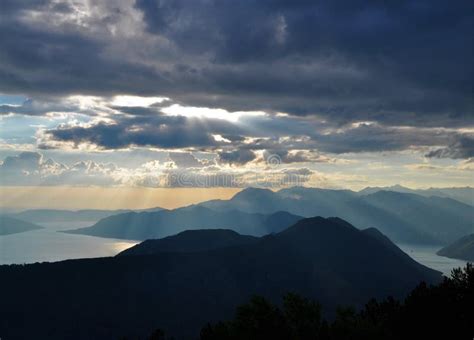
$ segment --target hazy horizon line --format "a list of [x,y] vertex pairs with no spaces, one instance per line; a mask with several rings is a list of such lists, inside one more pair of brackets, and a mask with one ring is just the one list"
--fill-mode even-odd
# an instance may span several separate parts
[[[111,210],[127,209],[136,210],[156,208],[174,209],[214,199],[229,199],[237,193],[252,186],[239,188],[219,187],[200,188],[192,187],[155,188],[147,187],[104,187],[52,186],[0,186],[0,193],[2,198],[0,202],[0,209],[7,211],[15,211],[35,209],[79,210],[88,209]],[[349,190],[357,193],[368,188],[389,188],[402,187],[409,190],[450,189],[474,189],[470,186],[452,187],[424,187],[416,188],[397,184],[386,186],[377,185],[364,187],[357,190],[349,188],[333,188],[310,186],[301,186],[307,188],[334,190]],[[285,188],[265,188],[273,191],[277,191]]]

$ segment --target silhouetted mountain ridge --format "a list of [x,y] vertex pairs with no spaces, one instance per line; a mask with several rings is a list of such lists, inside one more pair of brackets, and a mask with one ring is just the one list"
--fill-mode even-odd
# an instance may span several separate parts
[[[329,314],[340,304],[354,304],[359,306],[372,297],[403,296],[420,281],[435,282],[440,279],[440,274],[411,260],[403,260],[400,255],[377,240],[340,219],[316,217],[302,220],[282,232],[266,236],[249,244],[192,252],[164,252],[146,256],[120,256],[112,258],[74,260],[48,264],[37,264],[21,266],[0,266],[0,279],[2,283],[0,317],[0,334],[7,338],[46,337],[50,339],[62,339],[69,336],[81,339],[99,338],[107,339],[125,335],[134,338],[147,334],[159,327],[181,339],[195,338],[202,324],[232,317],[234,307],[244,302],[253,294],[260,294],[276,302],[289,290],[318,300]],[[34,290],[30,289],[32,281],[36,285]],[[28,327],[24,327],[24,320],[28,320]]]
[[237,246],[257,242],[258,238],[253,236],[241,235],[234,231],[223,229],[204,229],[200,230],[188,230],[181,232],[176,235],[170,236],[160,239],[146,240],[137,245],[123,251],[116,256],[146,255],[150,255],[162,252],[192,252],[208,250],[233,246]]
[[233,209],[225,211],[216,211],[200,205],[196,205],[168,211],[146,212],[137,213],[133,212],[111,216],[101,220],[93,226],[67,231],[69,233],[85,234],[95,236],[125,239],[142,240],[170,236],[185,230],[196,229],[229,229],[237,231],[241,234],[259,236],[280,231],[293,224],[302,217],[285,212],[275,212],[276,216],[253,213],[248,213]]

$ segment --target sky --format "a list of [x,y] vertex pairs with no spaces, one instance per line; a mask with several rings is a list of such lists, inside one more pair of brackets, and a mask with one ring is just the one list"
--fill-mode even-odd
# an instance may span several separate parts
[[[313,187],[361,189],[367,186],[404,185],[413,188],[474,186],[473,31],[474,7],[471,1],[403,0],[396,1],[216,0],[135,0],[100,1],[4,0],[0,2],[0,188],[0,206],[28,206],[49,205],[100,207],[105,199],[84,200],[86,193],[101,192],[106,197],[144,197],[153,191],[158,199],[140,205],[176,200],[191,203],[206,197],[225,197],[239,189],[254,186],[274,189],[297,185]],[[54,193],[55,200],[40,199]]]

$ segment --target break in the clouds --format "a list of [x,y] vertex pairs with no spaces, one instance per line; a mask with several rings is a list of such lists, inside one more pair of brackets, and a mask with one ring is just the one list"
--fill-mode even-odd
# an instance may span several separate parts
[[[362,122],[343,125],[339,125],[314,118],[285,115],[281,116],[269,114],[255,115],[242,113],[241,117],[236,121],[205,115],[197,117],[186,116],[187,107],[182,107],[182,115],[169,115],[162,107],[151,107],[113,108],[114,112],[109,115],[110,106],[106,106],[103,110],[99,107],[94,108],[101,119],[94,118],[90,123],[63,123],[54,128],[43,130],[38,146],[42,148],[59,147],[66,145],[76,148],[82,145],[105,150],[135,147],[152,147],[162,149],[185,149],[217,152],[221,160],[231,163],[244,164],[255,159],[254,151],[264,150],[269,154],[277,154],[286,163],[323,160],[319,153],[343,154],[347,153],[397,151],[416,149],[424,151],[428,157],[449,158],[472,158],[472,130],[445,128],[394,126],[383,125],[376,122]],[[443,151],[444,147],[456,150],[451,152]]]
[[153,187],[232,187],[259,186],[268,187],[275,186],[302,185],[311,180],[311,176],[317,173],[306,168],[288,169],[277,164],[270,164],[270,168],[263,171],[254,168],[250,168],[243,171],[221,164],[215,159],[198,158],[189,153],[168,153],[166,159],[162,161],[155,160],[146,162],[134,167],[120,166],[113,163],[102,163],[89,160],[82,160],[68,164],[60,163],[37,152],[23,152],[17,155],[7,156],[0,164],[0,184],[8,186],[52,186],[57,185],[80,186],[130,186]]
[[[129,152],[111,158],[117,162],[110,161],[110,155],[98,154],[77,154],[70,159],[70,155],[52,154],[50,149],[42,152],[26,151],[4,157],[0,164],[0,182],[2,186],[47,186],[154,187],[238,187],[252,186],[276,188],[302,185],[333,188],[349,187],[359,189],[369,185],[389,183],[397,180],[407,185],[415,186],[420,184],[428,185],[435,181],[441,183],[462,184],[469,180],[474,169],[472,159],[459,161],[454,166],[441,163],[416,163],[416,158],[405,155],[399,155],[386,164],[371,160],[370,155],[364,155],[364,162],[359,159],[329,159],[325,157],[301,151],[295,152],[282,152],[269,154],[268,151],[255,153],[249,158],[245,153],[238,155],[233,154],[223,159],[222,155],[184,152],[158,152],[158,154],[139,156]],[[130,162],[129,156],[136,157],[136,162]],[[447,177],[450,182],[443,182]],[[396,161],[400,164],[390,164]]]
[[[271,0],[253,1],[209,0],[27,1],[4,0],[0,4],[0,143],[3,150],[18,151],[5,157],[1,170],[6,183],[35,183],[123,185],[163,185],[164,178],[146,173],[153,161],[159,161],[159,173],[165,175],[186,169],[200,176],[240,172],[241,183],[249,183],[247,174],[267,168],[269,156],[288,166],[273,171],[280,173],[306,168],[314,174],[331,166],[332,180],[344,180],[354,175],[347,163],[361,162],[360,181],[368,180],[375,166],[392,168],[397,183],[396,169],[410,170],[407,176],[420,176],[430,169],[439,183],[440,170],[455,183],[472,184],[468,176],[460,177],[459,172],[469,170],[473,156],[474,124],[472,41],[474,9],[470,1],[398,1],[394,2],[352,1],[299,1]],[[114,167],[90,160],[97,153],[133,154],[135,175],[121,164],[120,155],[113,158]],[[37,155],[53,151],[73,155],[74,162],[66,163],[45,159]],[[141,157],[145,149],[166,154],[166,161]],[[12,170],[20,164],[30,164],[17,173]],[[215,183],[223,185],[222,179],[216,176]],[[376,165],[371,155],[378,155]],[[21,154],[26,149],[33,154]]]

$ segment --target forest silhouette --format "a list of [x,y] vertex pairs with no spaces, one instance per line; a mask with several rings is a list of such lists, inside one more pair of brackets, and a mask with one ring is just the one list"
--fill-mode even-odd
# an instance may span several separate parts
[[201,332],[201,340],[255,340],[259,339],[290,340],[333,340],[408,339],[472,339],[474,335],[474,272],[473,265],[468,263],[465,268],[454,269],[449,278],[445,277],[443,281],[435,286],[421,283],[403,300],[398,300],[391,297],[379,301],[372,299],[360,310],[350,307],[339,307],[334,319],[330,321],[323,318],[320,304],[310,299],[291,293],[285,295],[281,306],[274,305],[262,296],[255,296],[247,303],[238,307],[233,320],[206,325]]

